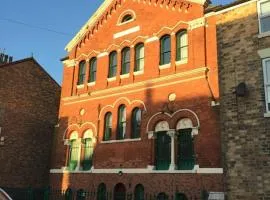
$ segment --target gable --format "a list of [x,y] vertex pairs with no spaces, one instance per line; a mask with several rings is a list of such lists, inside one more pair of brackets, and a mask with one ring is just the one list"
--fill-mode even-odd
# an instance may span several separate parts
[[[86,23],[76,35],[67,45],[65,49],[69,52],[77,45],[81,46],[83,44],[92,37],[93,37],[95,33],[102,29],[103,25],[107,23],[113,23],[112,17],[116,14],[120,15],[124,15],[123,8],[129,4],[129,6],[125,8],[128,10],[133,11],[133,5],[137,4],[141,4],[142,8],[148,9],[146,7],[155,7],[157,12],[160,12],[160,9],[164,11],[165,9],[168,13],[173,12],[177,12],[181,13],[182,12],[186,13],[193,7],[199,7],[203,9],[203,5],[208,1],[206,0],[191,0],[187,1],[179,0],[112,0],[105,0],[102,4],[98,9]],[[114,25],[119,24],[119,15],[118,17],[117,22],[113,22],[116,24]],[[167,17],[167,14],[164,15]]]

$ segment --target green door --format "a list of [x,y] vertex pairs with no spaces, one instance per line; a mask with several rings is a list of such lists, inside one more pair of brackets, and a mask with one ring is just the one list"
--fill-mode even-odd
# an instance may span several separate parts
[[177,154],[178,160],[178,169],[183,170],[192,170],[194,167],[195,162],[194,155],[194,151],[192,133],[191,135],[192,129],[181,129],[180,131],[179,129],[178,142],[178,156]]
[[171,162],[171,137],[167,135],[167,131],[163,131],[161,132],[157,132],[156,135],[156,154],[155,152],[156,158],[156,170],[168,170]]

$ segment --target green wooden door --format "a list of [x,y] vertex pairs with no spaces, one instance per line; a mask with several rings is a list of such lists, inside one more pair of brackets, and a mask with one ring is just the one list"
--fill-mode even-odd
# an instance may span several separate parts
[[177,155],[178,159],[178,169],[183,170],[192,170],[194,167],[195,162],[194,155],[194,150],[193,139],[191,133],[192,129],[181,129],[180,131],[179,129],[178,142],[178,151]]
[[168,170],[171,162],[171,140],[170,136],[166,135],[167,131],[162,131],[164,132],[157,132],[156,135],[156,154],[155,152],[156,158],[156,170]]

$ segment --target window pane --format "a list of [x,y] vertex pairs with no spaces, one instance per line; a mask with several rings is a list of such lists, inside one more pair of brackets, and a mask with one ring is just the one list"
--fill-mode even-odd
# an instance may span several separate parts
[[265,62],[265,66],[266,76],[266,82],[269,83],[270,83],[270,60],[269,60]]
[[85,79],[85,72],[86,70],[85,61],[81,61],[83,62],[80,62],[79,67],[78,80],[78,84],[83,84]]
[[181,47],[180,59],[182,60],[187,58],[188,56],[188,48],[187,47],[183,47],[182,49]]
[[165,52],[163,55],[163,64],[167,64],[170,63],[170,52]]
[[[270,86],[266,86],[267,96],[267,100],[269,104],[270,102]],[[269,108],[270,108],[270,107],[269,106]]]
[[261,3],[261,15],[269,15],[270,13],[270,1],[265,2]]
[[166,37],[164,40],[164,51],[167,52],[165,51],[170,51],[170,37]]
[[186,46],[188,44],[187,39],[187,34],[186,33],[182,33],[180,39],[181,47]]
[[265,32],[270,31],[270,16],[266,17],[261,18],[261,28],[262,30],[260,31]]

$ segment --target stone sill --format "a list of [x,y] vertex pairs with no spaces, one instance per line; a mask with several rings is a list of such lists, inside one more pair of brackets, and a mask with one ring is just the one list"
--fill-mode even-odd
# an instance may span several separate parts
[[266,31],[268,32],[259,33],[258,38],[261,38],[270,36],[270,31]]
[[133,76],[141,75],[145,72],[143,71],[137,71],[133,73],[135,75]]
[[129,78],[129,73],[121,75],[120,76],[121,79]]
[[93,86],[97,83],[95,82],[90,82],[86,84],[89,86]]
[[175,62],[176,66],[183,65],[183,64],[187,64],[188,63],[188,59],[184,59],[184,60],[177,61]]
[[265,114],[264,112],[264,117],[266,118],[270,118],[270,112],[266,112]]
[[171,67],[171,63],[167,63],[169,64],[160,65],[159,68],[160,70],[170,68]]
[[108,83],[109,82],[116,81],[116,77],[110,77],[112,78],[107,78]]
[[77,85],[77,89],[81,89],[84,88],[84,84],[79,84],[81,85]]
[[141,141],[141,138],[136,138],[132,139],[127,139],[119,140],[115,140],[101,141],[102,144],[105,144],[118,143],[130,142],[137,141]]

